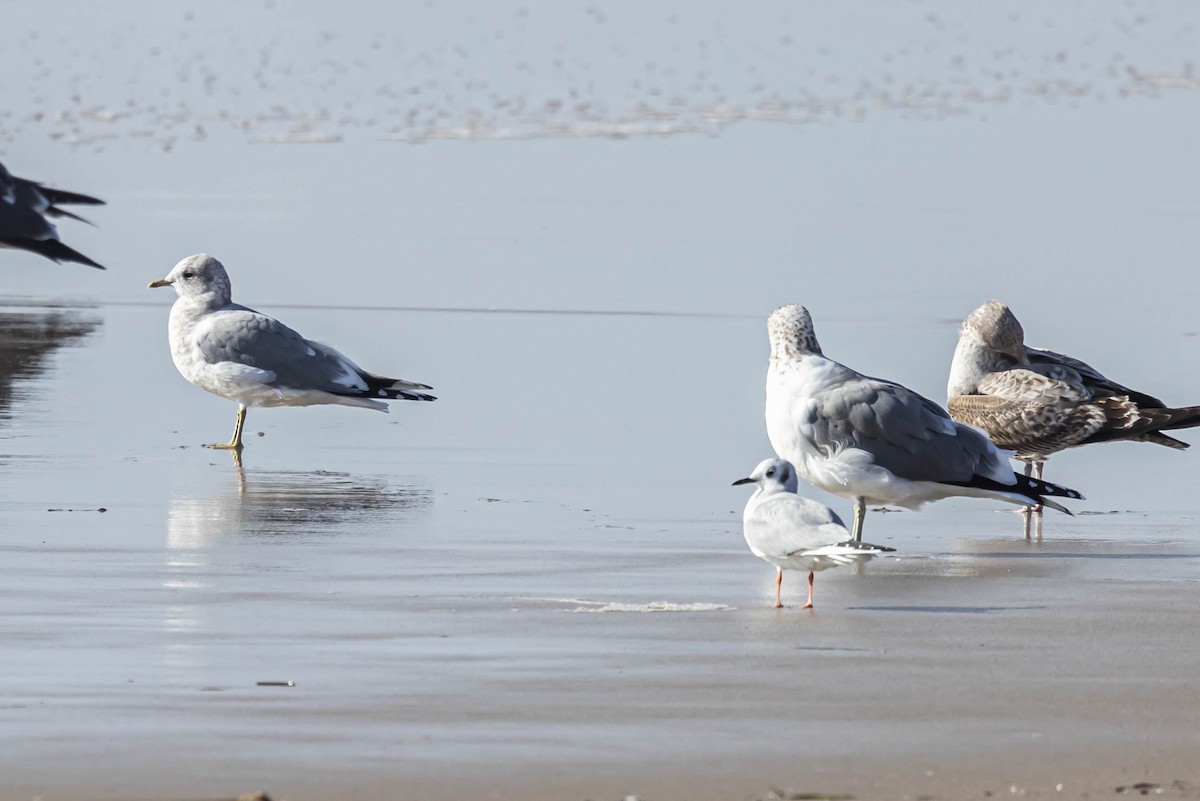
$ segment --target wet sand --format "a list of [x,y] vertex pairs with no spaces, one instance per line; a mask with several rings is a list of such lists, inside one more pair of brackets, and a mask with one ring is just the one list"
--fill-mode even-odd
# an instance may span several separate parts
[[[816,610],[769,610],[772,570],[745,552],[738,525],[746,493],[727,484],[756,459],[759,422],[737,394],[712,397],[671,417],[672,397],[647,394],[620,421],[629,432],[662,420],[679,450],[665,456],[651,439],[610,441],[611,398],[586,392],[528,422],[500,397],[490,414],[519,422],[506,430],[472,418],[466,408],[499,380],[488,368],[437,377],[460,337],[504,354],[541,331],[581,351],[582,361],[534,360],[516,380],[529,393],[584,385],[590,363],[621,330],[655,341],[687,341],[736,375],[735,350],[756,347],[761,321],[697,317],[513,316],[376,312],[378,328],[420,325],[428,345],[409,359],[411,375],[451,383],[438,404],[394,408],[391,417],[348,409],[252,410],[243,470],[197,443],[227,436],[234,407],[191,388],[171,372],[165,348],[153,336],[167,309],[101,306],[81,311],[94,325],[18,382],[30,412],[5,430],[2,557],[9,577],[0,599],[4,662],[0,763],[4,799],[216,799],[262,788],[276,798],[767,798],[771,792],[848,794],[857,798],[982,797],[1018,793],[1091,798],[1143,780],[1163,785],[1168,797],[1195,797],[1170,782],[1197,780],[1195,643],[1200,547],[1195,513],[1166,511],[1048,516],[1043,542],[1023,542],[1018,517],[986,502],[946,501],[920,513],[871,514],[869,538],[900,549],[862,572],[828,571],[816,580]],[[1067,458],[1057,472],[1086,488],[1112,463]],[[81,372],[110,382],[108,392],[84,396],[71,391]],[[117,380],[128,363],[155,366],[144,384]],[[669,432],[700,429],[708,419],[711,441],[691,444]],[[1138,464],[1148,448],[1114,445],[1111,454]],[[804,577],[788,574],[784,602],[798,603]],[[630,377],[656,368],[650,355],[627,362]],[[1163,503],[1145,488],[1131,500]]]
[[[921,529],[946,530],[951,551],[879,561],[866,576],[821,575],[816,611],[766,609],[768,571],[750,569],[730,531],[729,548],[676,556],[686,569],[644,568],[666,580],[670,571],[695,580],[689,587],[614,591],[623,571],[608,557],[589,570],[563,568],[551,576],[487,575],[469,558],[463,575],[415,578],[379,570],[380,561],[403,565],[408,548],[333,559],[297,588],[244,559],[226,561],[216,596],[190,606],[183,599],[211,594],[183,582],[148,590],[143,572],[114,568],[44,607],[69,606],[73,593],[106,598],[102,609],[78,616],[36,614],[43,641],[5,616],[10,656],[66,649],[83,659],[41,673],[6,703],[6,775],[21,777],[5,798],[213,798],[262,787],[278,798],[600,798],[763,798],[771,790],[849,794],[858,798],[983,797],[986,792],[1087,797],[1125,784],[1195,779],[1197,682],[1193,679],[1197,548],[1130,525],[1119,542],[1074,539],[1037,546],[1002,539],[955,540],[949,516]],[[33,568],[64,556],[35,548],[15,554],[26,583],[50,585],[56,572]],[[707,612],[638,610],[652,603],[725,603]],[[619,598],[625,611],[559,596],[567,584],[589,598]],[[552,588],[542,597],[514,597],[496,584]],[[315,546],[291,537],[273,548],[302,553]],[[9,608],[36,604],[28,592],[7,593]],[[260,680],[295,680],[295,687],[256,687]],[[138,624],[135,609],[164,615]],[[348,572],[343,560],[374,564]],[[86,656],[112,648],[132,653]]]
[[[13,22],[0,32],[10,106],[0,116],[0,157],[13,172],[108,199],[82,223],[62,221],[63,240],[109,266],[104,274],[4,250],[0,351],[0,801],[200,801],[260,790],[291,801],[426,799],[715,801],[786,798],[1200,797],[1196,610],[1200,603],[1199,455],[1128,443],[1056,454],[1046,476],[1085,492],[1077,518],[1048,514],[1042,542],[1024,542],[1019,517],[992,503],[952,499],[915,512],[870,514],[865,538],[897,549],[895,558],[817,576],[815,611],[769,609],[773,571],[748,553],[739,530],[746,488],[728,486],[770,452],[762,422],[766,313],[784,302],[809,306],[827,354],[941,400],[959,319],[990,296],[1011,304],[1032,343],[1083,357],[1117,380],[1181,405],[1200,403],[1196,338],[1200,93],[1190,65],[1198,37],[1182,3],[1065,7],[894,5],[886,25],[847,5],[802,12],[788,2],[742,10],[649,4],[635,13],[588,3],[528,9],[425,4],[398,23],[382,2],[350,20],[340,8],[224,3],[142,16],[141,6],[5,7]],[[198,250],[224,261],[236,298],[343,350],[365,367],[434,385],[437,404],[395,404],[391,415],[337,408],[250,410],[243,468],[200,444],[228,439],[236,408],[180,379],[166,351],[169,292],[144,287]],[[804,577],[787,576],[784,602],[798,603]],[[848,517],[847,503],[802,487]]]

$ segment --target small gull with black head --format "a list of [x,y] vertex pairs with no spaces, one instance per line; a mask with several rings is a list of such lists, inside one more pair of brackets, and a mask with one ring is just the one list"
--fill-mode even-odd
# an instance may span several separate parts
[[808,596],[804,608],[812,608],[814,572],[847,564],[865,562],[878,555],[896,549],[849,540],[844,523],[830,508],[797,494],[797,476],[792,464],[780,459],[768,459],[761,462],[748,477],[735,481],[733,485],[754,483],[758,486],[745,507],[743,518],[744,537],[752,553],[775,566],[777,570],[774,608],[781,608],[781,588],[784,569],[808,570]]

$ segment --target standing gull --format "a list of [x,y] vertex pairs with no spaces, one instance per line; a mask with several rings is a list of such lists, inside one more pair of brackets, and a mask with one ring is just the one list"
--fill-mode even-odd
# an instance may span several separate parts
[[85,195],[53,189],[36,182],[14,176],[0,163],[0,247],[21,249],[36,253],[57,262],[68,261],[79,263],[105,270],[103,266],[62,243],[59,239],[57,228],[47,220],[46,216],[71,218],[87,222],[80,217],[60,208],[58,204],[104,204],[101,200]]
[[752,553],[775,566],[777,570],[774,608],[781,608],[781,588],[784,569],[808,570],[808,596],[804,608],[812,608],[814,572],[846,564],[865,562],[877,555],[896,549],[848,540],[848,533],[841,519],[829,507],[797,495],[797,476],[791,464],[781,459],[767,459],[760,463],[749,477],[734,481],[733,486],[754,483],[758,485],[745,507],[743,519],[744,536]]
[[173,286],[178,296],[169,315],[169,340],[173,361],[182,375],[194,385],[240,404],[232,440],[208,447],[240,451],[247,406],[298,406],[336,404],[389,411],[383,400],[433,401],[436,397],[422,392],[430,386],[368,373],[332,347],[308,340],[276,319],[232,302],[230,281],[222,264],[207,254],[197,254],[181,260],[165,278],[150,282],[149,287]]
[[1200,406],[1171,408],[1159,399],[1118,384],[1082,361],[1048,350],[1026,347],[1022,326],[1006,305],[991,299],[967,316],[962,325],[948,379],[948,409],[954,419],[982,428],[997,446],[1015,451],[1016,458],[1026,463],[1025,473],[1041,478],[1044,461],[1052,454],[1070,447],[1100,442],[1127,440],[1148,442],[1185,450],[1189,444],[1161,432],[1200,425]]
[[1068,510],[1045,496],[1081,499],[1079,492],[1014,473],[1003,454],[980,431],[954,421],[939,405],[898,384],[863,375],[823,355],[806,308],[789,304],[772,312],[767,323],[772,347],[766,384],[766,422],[768,436],[776,453],[793,464],[801,476],[817,487],[856,502],[852,539],[860,542],[867,504],[893,504],[911,508],[952,496],[991,498],[1022,505],[1045,504],[1069,514]]

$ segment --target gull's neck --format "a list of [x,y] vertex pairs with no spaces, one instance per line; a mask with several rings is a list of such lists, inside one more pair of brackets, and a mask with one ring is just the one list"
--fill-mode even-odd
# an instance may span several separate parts
[[181,313],[192,315],[214,311],[231,305],[231,300],[228,295],[214,290],[197,295],[179,296],[174,305],[174,309],[179,309]]
[[801,362],[807,359],[825,359],[820,348],[816,343],[803,343],[789,340],[773,343],[770,358],[771,362]]
[[760,482],[751,496],[744,511],[744,518],[749,519],[761,506],[786,493],[786,489],[777,482]]
[[952,362],[947,388],[947,397],[977,394],[980,382],[990,373],[1001,372],[1020,366],[1018,362],[1010,356],[990,348],[972,337],[962,336],[957,344]]
[[786,486],[776,481],[763,481],[759,486],[755,494],[757,498],[764,498],[787,492]]

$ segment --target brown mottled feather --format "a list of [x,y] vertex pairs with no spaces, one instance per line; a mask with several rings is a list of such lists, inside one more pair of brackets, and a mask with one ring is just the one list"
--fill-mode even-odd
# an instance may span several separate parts
[[1013,400],[993,395],[961,395],[949,398],[948,409],[954,419],[982,428],[998,447],[1015,451],[1018,458],[1028,460],[1044,459],[1045,455],[1082,443],[1105,425],[1106,413],[1092,404],[1059,404],[1039,402],[1035,400]]

